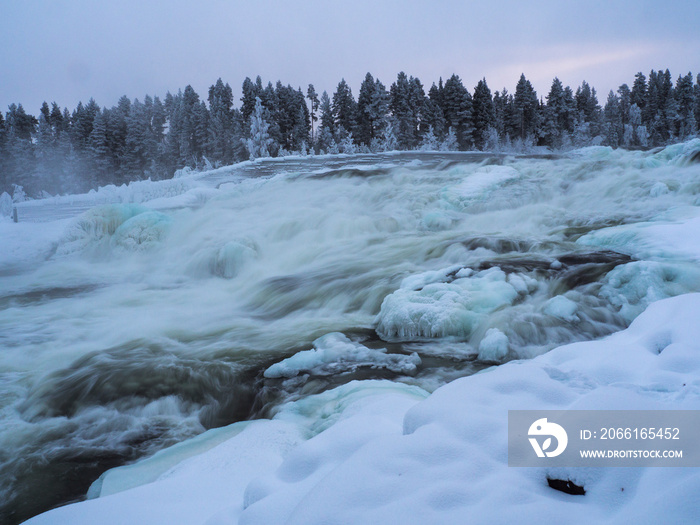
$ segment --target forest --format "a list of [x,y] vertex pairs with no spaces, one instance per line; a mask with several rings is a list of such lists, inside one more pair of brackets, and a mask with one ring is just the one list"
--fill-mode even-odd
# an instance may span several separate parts
[[594,145],[640,149],[667,145],[697,135],[700,118],[700,75],[679,75],[674,82],[669,69],[636,74],[631,86],[624,84],[600,101],[596,89],[584,81],[575,91],[555,77],[548,93],[541,97],[522,74],[513,93],[491,90],[483,78],[471,93],[457,74],[433,84],[427,91],[419,79],[401,72],[388,88],[367,72],[356,99],[346,80],[341,80],[332,96],[325,91],[319,95],[311,83],[305,92],[287,85],[245,78],[238,108],[231,86],[220,79],[209,88],[205,101],[191,86],[164,97],[146,95],[143,100],[121,97],[115,107],[101,107],[93,98],[71,110],[44,101],[37,116],[27,113],[21,104],[11,104],[4,116],[0,113],[0,192],[9,192],[15,201],[51,195],[82,192],[110,184],[120,185],[135,180],[170,178],[180,168],[205,169],[268,156],[377,152],[395,150],[474,150],[527,152],[540,145],[555,151]]

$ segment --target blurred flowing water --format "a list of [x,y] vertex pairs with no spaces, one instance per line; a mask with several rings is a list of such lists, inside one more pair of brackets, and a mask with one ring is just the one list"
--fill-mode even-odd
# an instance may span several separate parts
[[106,469],[135,460],[210,429],[244,419],[269,416],[277,405],[354,380],[385,378],[432,390],[453,379],[511,359],[530,358],[565,343],[601,337],[626,327],[652,300],[700,289],[700,271],[693,261],[672,252],[646,252],[634,224],[692,216],[700,202],[700,166],[689,161],[698,144],[647,153],[594,148],[559,157],[510,157],[505,155],[412,153],[339,159],[297,159],[248,164],[236,170],[220,170],[198,178],[190,199],[174,198],[155,207],[146,202],[88,205],[85,201],[35,202],[20,208],[20,220],[51,221],[81,212],[44,250],[45,259],[0,270],[0,523],[16,523],[52,507],[84,497],[89,485]]

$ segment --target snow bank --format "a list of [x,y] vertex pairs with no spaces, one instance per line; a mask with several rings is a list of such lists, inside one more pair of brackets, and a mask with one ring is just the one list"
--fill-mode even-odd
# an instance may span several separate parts
[[656,220],[612,227],[596,230],[578,239],[577,243],[582,245],[616,249],[625,252],[638,258],[671,259],[682,259],[696,261],[700,261],[700,213],[696,208],[684,209],[674,209],[672,213],[659,216]]

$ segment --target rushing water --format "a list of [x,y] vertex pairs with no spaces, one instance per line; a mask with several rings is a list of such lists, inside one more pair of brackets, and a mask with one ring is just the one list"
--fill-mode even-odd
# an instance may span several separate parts
[[[83,497],[90,483],[108,468],[130,462],[211,428],[244,419],[269,416],[278,404],[355,379],[388,378],[432,390],[448,381],[510,359],[532,357],[564,343],[600,337],[625,327],[653,299],[700,289],[700,269],[672,253],[644,257],[625,234],[597,238],[589,232],[656,219],[672,211],[688,214],[700,204],[700,169],[680,147],[656,154],[592,149],[559,158],[413,154],[348,159],[275,162],[203,177],[197,198],[176,200],[157,211],[145,205],[115,204],[95,207],[74,220],[34,264],[0,269],[0,522],[17,522],[59,504]],[[24,211],[41,215],[41,205]]]

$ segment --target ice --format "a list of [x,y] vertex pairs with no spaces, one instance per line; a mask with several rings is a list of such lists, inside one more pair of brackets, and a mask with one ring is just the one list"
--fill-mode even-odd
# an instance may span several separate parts
[[609,300],[611,304],[619,308],[621,314],[630,322],[634,319],[653,302],[700,289],[700,268],[693,264],[668,263],[645,261],[638,261],[617,267],[608,274],[600,291],[600,295]]
[[449,267],[438,270],[425,272],[409,276],[403,279],[400,286],[402,289],[413,290],[420,290],[429,284],[446,281],[451,273],[459,277],[468,277],[471,273],[470,269],[465,269],[458,265]]
[[505,273],[496,267],[475,274],[470,277],[460,278],[448,283],[437,283],[429,284],[418,290],[402,288],[390,295],[383,301],[378,318],[377,333],[386,340],[412,340],[441,337],[452,337],[467,338],[486,318],[488,313],[513,303],[519,294],[515,288],[507,282]]
[[175,466],[189,458],[203,454],[212,448],[234,437],[246,429],[252,422],[247,421],[237,423],[224,427],[210,430],[191,439],[160,451],[151,457],[133,464],[108,470],[96,481],[91,486],[87,495],[89,499],[107,496],[156,481]]
[[362,367],[367,367],[375,369],[385,369],[398,373],[410,374],[415,372],[421,361],[416,352],[410,355],[392,354],[387,354],[386,348],[372,349],[351,340],[341,333],[330,333],[314,341],[314,349],[300,352],[271,366],[263,373],[266,378],[289,378],[304,373],[323,376],[352,372]]
[[508,337],[502,332],[496,328],[487,329],[485,336],[481,341],[479,345],[478,359],[486,361],[500,361],[508,354]]
[[576,313],[578,309],[578,305],[573,301],[562,295],[551,298],[544,306],[544,313],[569,322],[577,322],[580,320]]
[[[102,241],[110,239],[120,227],[130,219],[147,211],[143,206],[131,204],[97,206],[91,209],[73,221],[61,240],[57,250],[57,255],[65,255],[89,249],[96,251],[103,246]],[[128,232],[123,232],[122,236],[128,236]],[[135,224],[137,231],[140,223]]]
[[152,211],[148,211],[129,218],[115,230],[110,242],[113,247],[117,247],[129,251],[147,250],[163,240],[167,234],[171,223],[171,219],[162,213]]

